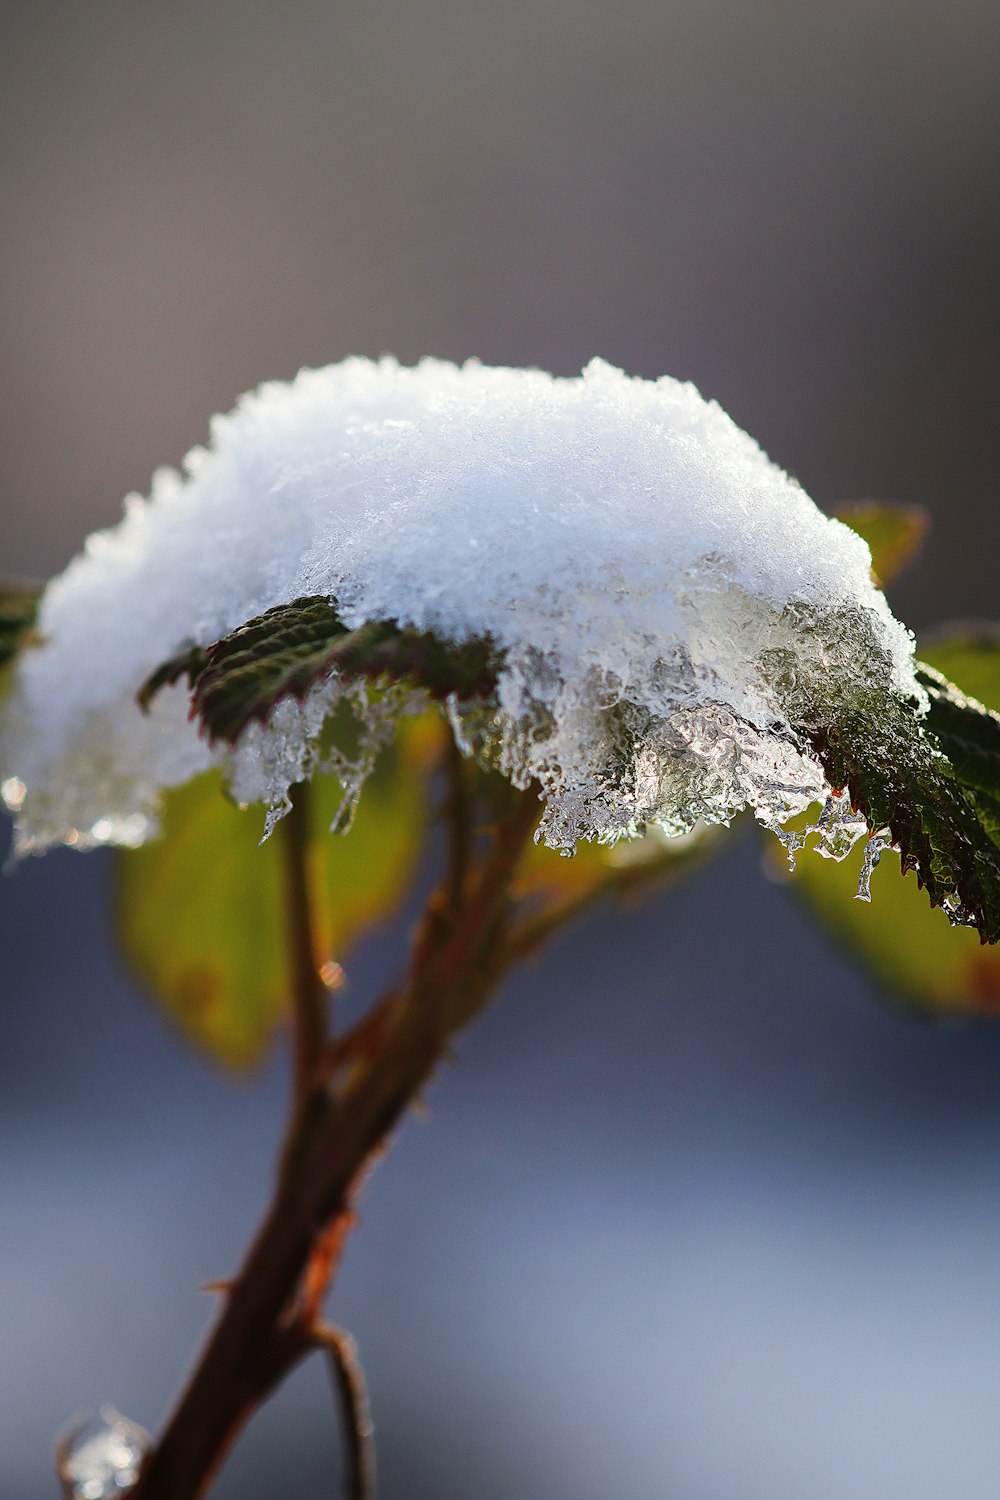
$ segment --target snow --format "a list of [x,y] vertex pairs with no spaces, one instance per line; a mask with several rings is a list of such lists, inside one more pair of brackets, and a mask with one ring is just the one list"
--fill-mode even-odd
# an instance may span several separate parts
[[[301,595],[330,595],[349,625],[387,617],[458,640],[489,634],[505,654],[498,707],[488,725],[509,778],[540,781],[547,801],[542,836],[565,849],[581,837],[613,841],[652,824],[677,835],[703,820],[724,822],[746,805],[772,827],[829,791],[804,735],[876,681],[892,693],[913,694],[912,641],[871,581],[867,546],[827,516],[716,404],[676,379],[634,379],[596,359],[572,380],[540,372],[425,360],[414,368],[357,358],[261,388],[212,421],[209,445],[189,453],[181,472],[159,470],[148,500],[129,496],[120,525],[88,539],[84,551],[44,593],[39,624],[44,644],[23,653],[0,728],[0,781],[17,820],[20,851],[57,843],[138,842],[154,829],[160,793],[223,757],[189,723],[183,685],[162,692],[146,718],[134,697],[144,678],[189,638],[205,645],[263,610]],[[251,728],[227,759],[236,795],[283,809],[289,783],[311,770],[318,724],[345,687],[330,680],[302,706],[286,703],[270,729]],[[482,716],[470,705],[449,706],[461,740],[483,732]]]

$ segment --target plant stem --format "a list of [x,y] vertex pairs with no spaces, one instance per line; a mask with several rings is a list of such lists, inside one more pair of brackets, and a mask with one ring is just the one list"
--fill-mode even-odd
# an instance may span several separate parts
[[448,869],[445,889],[450,910],[457,911],[461,906],[467,880],[470,854],[470,801],[464,759],[453,734],[448,734],[446,745],[446,765],[448,784],[446,818],[449,836],[448,855]]
[[316,1336],[329,1355],[332,1378],[344,1417],[344,1434],[347,1456],[345,1479],[345,1500],[375,1500],[375,1459],[372,1424],[368,1408],[367,1391],[354,1340],[341,1330],[324,1324],[317,1329]]
[[319,973],[309,884],[310,786],[304,782],[295,787],[290,810],[280,824],[286,869],[286,915],[291,976],[293,1047],[293,1088],[296,1111],[303,1109],[313,1086],[328,1040],[329,997]]
[[[271,1206],[224,1303],[223,1309],[162,1437],[148,1456],[131,1500],[193,1500],[203,1495],[246,1420],[289,1370],[317,1346],[317,1328],[302,1284],[312,1259],[329,1231],[351,1213],[353,1199],[363,1174],[433,1072],[455,1036],[484,1006],[498,981],[511,875],[541,813],[536,791],[521,792],[496,834],[494,846],[459,916],[450,928],[433,927],[441,936],[402,990],[388,995],[378,1008],[382,1023],[371,1056],[326,1087],[314,1069],[296,1096],[296,1109]],[[303,927],[298,952],[305,955]]]

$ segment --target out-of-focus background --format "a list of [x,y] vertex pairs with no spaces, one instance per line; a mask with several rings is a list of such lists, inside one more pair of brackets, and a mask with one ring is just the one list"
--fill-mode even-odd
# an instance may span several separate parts
[[[0,62],[4,228],[0,243],[3,573],[51,575],[160,463],[175,463],[244,388],[352,353],[468,357],[575,372],[595,352],[637,374],[687,376],[721,403],[826,506],[865,495],[921,502],[935,518],[924,560],[894,591],[895,607],[917,630],[947,616],[997,616],[1000,13],[990,0],[846,0],[838,5],[719,0],[469,0],[131,5],[95,0],[9,7]],[[748,838],[689,889],[631,912],[597,916],[511,985],[374,1176],[331,1311],[359,1336],[378,1420],[383,1500],[942,1500],[997,1500],[1000,1477],[1000,1029],[907,1021],[827,947],[784,890],[761,877],[759,844]],[[235,1085],[179,1044],[123,973],[109,937],[111,860],[65,852],[27,864],[0,885],[4,1004],[0,1017],[0,1495],[15,1500],[53,1496],[52,1434],[73,1413],[109,1401],[148,1426],[158,1422],[210,1312],[198,1283],[231,1270],[263,1203],[285,1086],[282,1065]],[[320,1367],[307,1369],[251,1429],[217,1488],[221,1500],[336,1493],[336,1434]],[[406,940],[406,918],[348,967],[362,995]]]

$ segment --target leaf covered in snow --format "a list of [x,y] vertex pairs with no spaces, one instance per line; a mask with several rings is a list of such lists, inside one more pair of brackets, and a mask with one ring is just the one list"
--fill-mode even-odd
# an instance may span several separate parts
[[[982,814],[995,811],[1000,779],[975,787],[942,750],[938,730],[943,702],[953,689],[936,676],[930,730],[904,705],[882,705],[875,723],[860,714],[814,734],[813,742],[832,786],[846,788],[851,802],[874,832],[885,830],[899,852],[903,873],[913,870],[934,906],[942,906],[952,921],[975,927],[985,942],[1000,941],[1000,847],[994,837],[995,820]],[[974,709],[961,709],[952,701],[946,731],[946,742],[953,747],[963,743],[958,719],[967,727],[982,716]],[[925,685],[931,680],[927,672],[921,674]]]
[[[837,938],[872,970],[892,994],[926,1011],[943,1014],[980,1013],[994,1016],[1000,1013],[1000,948],[982,947],[974,930],[949,924],[945,913],[930,907],[913,871],[900,878],[889,855],[884,858],[874,882],[872,905],[850,899],[857,890],[864,848],[861,844],[843,860],[802,858],[797,861],[791,881]],[[926,723],[953,759],[953,769],[965,796],[975,804],[982,826],[996,838],[996,823],[982,811],[975,784],[985,782],[991,803],[999,790],[994,757],[1000,725],[1000,634],[994,626],[978,625],[953,628],[921,643],[920,655],[933,666],[919,669],[932,694]],[[962,684],[959,704],[953,702],[958,689],[944,684],[933,668]],[[971,744],[975,748],[968,758],[961,747]],[[943,719],[939,711],[942,697],[947,709]]]
[[405,682],[435,698],[480,699],[495,692],[500,661],[488,638],[450,644],[432,633],[403,628],[392,621],[370,621],[352,631],[345,626],[330,599],[300,598],[265,612],[207,648],[190,647],[160,666],[140,689],[139,704],[148,707],[159,689],[187,676],[192,693],[192,709],[210,740],[235,744],[251,721],[267,724],[276,705],[287,696],[303,701],[312,688],[332,677]]
[[[183,474],[157,473],[149,500],[129,499],[121,526],[97,536],[40,601],[41,647],[22,654],[0,728],[0,784],[17,787],[17,848],[139,841],[154,829],[164,792],[221,765],[237,800],[265,802],[271,824],[287,805],[289,786],[325,766],[324,727],[346,701],[363,727],[357,755],[333,766],[352,798],[397,719],[433,698],[444,700],[456,738],[518,787],[537,782],[546,804],[539,835],[555,850],[641,838],[650,828],[670,838],[749,810],[774,830],[842,785],[877,826],[887,825],[937,901],[994,933],[993,843],[919,718],[929,699],[914,672],[912,641],[872,581],[869,546],[847,527],[829,518],[714,404],[677,380],[638,381],[596,360],[577,378],[428,360],[413,369],[356,359],[262,388],[212,424],[210,447],[189,454]],[[897,515],[888,531],[896,556],[914,526]]]

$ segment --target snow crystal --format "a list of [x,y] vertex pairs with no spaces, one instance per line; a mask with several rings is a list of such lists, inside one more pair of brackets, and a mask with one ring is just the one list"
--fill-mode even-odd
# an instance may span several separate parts
[[[542,835],[558,848],[585,837],[611,842],[650,826],[681,835],[699,819],[719,822],[748,806],[773,827],[829,791],[807,741],[808,728],[876,680],[888,691],[913,694],[912,641],[871,583],[868,547],[846,527],[827,518],[726,414],[687,383],[632,378],[596,359],[576,378],[427,359],[411,370],[388,358],[351,360],[261,388],[211,424],[210,444],[189,454],[182,472],[158,471],[148,500],[129,496],[121,524],[88,540],[84,552],[45,592],[38,627],[44,643],[22,654],[0,741],[0,780],[18,817],[18,847],[140,841],[155,824],[158,794],[221,758],[189,723],[184,686],[162,691],[146,718],[134,698],[145,677],[190,638],[205,645],[267,608],[305,594],[330,596],[348,625],[387,618],[456,640],[489,634],[505,658],[487,731],[498,744],[501,769],[519,784],[538,779],[547,801]],[[237,796],[283,809],[289,784],[314,768],[317,728],[344,688],[333,679],[245,736],[227,759]],[[447,712],[465,751],[484,734],[482,708],[450,701]],[[357,784],[365,767],[342,768]]]

